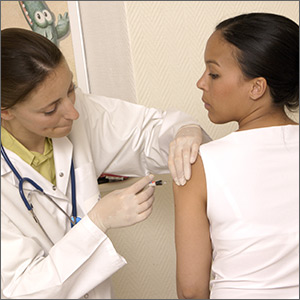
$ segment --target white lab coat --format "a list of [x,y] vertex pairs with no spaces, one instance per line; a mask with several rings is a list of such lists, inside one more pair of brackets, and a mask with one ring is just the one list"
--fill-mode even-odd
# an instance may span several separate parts
[[[77,209],[82,220],[70,230],[70,225],[65,215],[43,197],[33,193],[32,200],[35,211],[46,231],[55,244],[54,247],[35,222],[19,196],[18,181],[2,157],[1,164],[1,298],[43,299],[48,298],[66,299],[71,298],[111,298],[110,276],[126,264],[126,260],[115,251],[112,241],[85,215],[100,198],[97,181],[97,177],[103,172],[131,176],[142,176],[150,172],[155,174],[167,172],[167,156],[169,144],[180,127],[186,124],[197,123],[187,115],[177,111],[163,112],[123,101],[99,96],[85,95],[77,88],[75,105],[80,114],[79,119],[74,122],[72,131],[68,137],[53,139],[53,144],[57,186],[55,187],[14,153],[6,149],[7,154],[22,177],[29,177],[39,184],[69,215],[71,214],[70,167],[72,156],[74,162],[76,181]],[[24,189],[26,196],[32,187],[25,182]]]

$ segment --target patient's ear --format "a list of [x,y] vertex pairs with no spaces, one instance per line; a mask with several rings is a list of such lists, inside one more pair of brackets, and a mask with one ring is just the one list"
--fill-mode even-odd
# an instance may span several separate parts
[[266,79],[262,77],[258,77],[251,80],[252,82],[250,93],[250,98],[253,100],[257,100],[261,98],[265,93],[267,88],[267,84]]
[[5,109],[1,107],[1,119],[6,120],[6,121],[10,120],[14,118],[13,114],[11,113],[11,109],[7,108],[9,109]]

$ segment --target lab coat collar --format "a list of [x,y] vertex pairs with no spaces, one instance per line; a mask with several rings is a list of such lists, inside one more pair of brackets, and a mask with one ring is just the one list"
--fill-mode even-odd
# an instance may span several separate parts
[[[17,155],[13,152],[5,148],[7,154],[17,170],[21,175],[21,176],[28,177],[35,181],[43,188],[45,192],[51,196],[58,197],[62,199],[67,199],[66,196],[68,185],[70,178],[70,171],[72,158],[73,146],[69,139],[66,137],[52,139],[53,143],[54,160],[56,173],[56,177],[57,189],[53,189],[52,184],[29,165],[25,162]],[[10,181],[16,186],[18,186],[19,182],[1,155],[1,176],[11,176]],[[24,183],[24,189],[32,189],[31,185]]]
[[[6,152],[9,158],[16,169],[22,177],[28,177],[34,181],[44,189],[47,194],[51,195],[52,188],[52,184],[45,178],[34,169],[30,165],[24,161],[16,154],[9,149],[5,149]],[[4,177],[9,180],[12,184],[18,188],[19,182],[17,178],[12,171],[2,156],[1,157],[1,177]],[[24,190],[33,190],[34,188],[30,183],[25,182],[23,186]]]
[[5,161],[3,157],[2,156],[1,154],[1,176],[3,176],[10,172],[12,172],[8,165]]

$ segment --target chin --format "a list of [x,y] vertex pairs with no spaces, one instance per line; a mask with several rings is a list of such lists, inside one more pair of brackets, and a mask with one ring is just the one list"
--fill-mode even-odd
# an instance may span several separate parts
[[212,117],[209,113],[208,116],[208,117],[211,122],[215,124],[219,124],[219,123],[216,118]]
[[234,121],[234,120],[227,118],[223,117],[223,118],[219,116],[213,115],[215,114],[208,113],[208,117],[211,122],[218,125],[229,123],[229,122]]
[[218,125],[227,123],[228,122],[230,121],[226,121],[215,118],[209,115],[208,116],[210,121],[213,123]]
[[56,128],[47,135],[47,137],[52,138],[61,138],[67,136],[71,131],[72,130],[72,126],[70,126],[66,127]]
[[213,123],[217,125],[223,125],[234,121],[231,120],[227,121],[228,120],[220,120],[212,118],[209,118],[209,120]]

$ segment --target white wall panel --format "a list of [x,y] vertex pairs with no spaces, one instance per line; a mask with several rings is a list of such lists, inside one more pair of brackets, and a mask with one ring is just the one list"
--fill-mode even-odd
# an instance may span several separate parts
[[91,93],[98,94],[110,97],[119,98],[132,102],[136,102],[134,75],[132,67],[132,62],[128,31],[127,19],[124,1],[78,1],[81,21],[88,73],[89,81],[89,85]]

